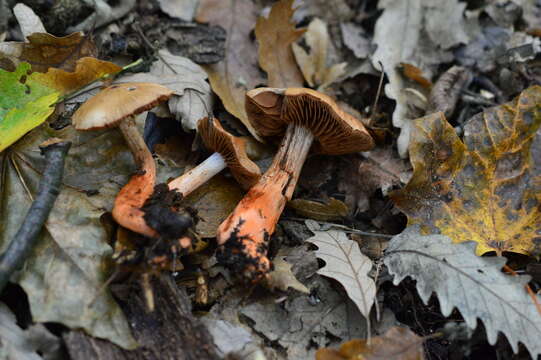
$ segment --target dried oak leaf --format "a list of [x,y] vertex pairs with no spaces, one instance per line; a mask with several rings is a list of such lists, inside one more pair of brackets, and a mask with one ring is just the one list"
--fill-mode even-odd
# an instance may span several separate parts
[[383,335],[378,337],[372,338],[370,344],[364,339],[355,339],[347,342],[341,345],[339,350],[326,348],[318,350],[316,354],[316,360],[355,360],[359,359],[368,360],[420,360],[424,359],[423,352],[423,339],[419,337],[409,329],[401,327],[392,327]]
[[472,240],[478,243],[477,255],[492,251],[501,252],[506,251],[528,254],[541,253],[541,213],[540,209],[541,183],[539,156],[541,149],[541,136],[537,131],[541,122],[541,87],[534,86],[527,89],[511,102],[488,109],[470,119],[465,126],[463,143],[441,113],[432,114],[415,121],[409,150],[414,171],[413,177],[405,188],[390,195],[396,204],[408,217],[410,224],[420,223],[426,231],[447,235],[456,243]]
[[32,34],[27,37],[28,42],[10,42],[0,43],[0,58],[6,58],[10,60],[15,68],[21,62],[28,62],[32,67],[32,71],[45,72],[50,68],[55,68],[67,71],[75,71],[78,60],[84,57],[96,57],[98,53],[97,48],[92,39],[81,32],[76,32],[64,37],[57,37],[47,33],[36,33]]
[[256,37],[259,43],[259,65],[264,69],[268,76],[267,86],[272,87],[284,88],[291,87],[299,87],[303,85],[303,75],[297,65],[292,48],[292,45],[307,29],[297,29],[292,21],[292,17],[295,11],[293,7],[293,0],[281,0],[273,6],[268,17],[259,17],[255,29]]
[[529,276],[512,276],[501,271],[507,260],[505,257],[480,257],[475,255],[476,244],[472,241],[454,245],[448,236],[440,235],[421,236],[419,224],[406,228],[402,233],[393,237],[389,243],[383,259],[395,285],[399,284],[404,278],[409,277],[415,281],[420,298],[426,304],[434,293],[437,297],[443,316],[450,316],[454,308],[459,310],[468,328],[475,329],[479,318],[484,324],[489,344],[494,345],[500,332],[504,334],[515,353],[519,350],[519,341],[527,348],[534,360],[541,352],[541,315],[537,306],[541,300],[540,296],[530,295],[525,286],[530,280]]
[[346,292],[351,299],[365,318],[368,331],[370,334],[370,321],[369,314],[375,299],[376,291],[375,281],[367,275],[372,267],[373,263],[366,255],[362,254],[357,243],[349,239],[344,232],[336,230],[321,231],[318,223],[312,220],[308,220],[304,223],[316,235],[306,240],[319,248],[315,253],[317,257],[325,261],[326,265],[318,270],[318,274],[333,278],[342,284]]
[[251,1],[235,0],[201,0],[196,18],[197,21],[222,26],[227,32],[227,36],[225,48],[225,59],[217,64],[203,66],[208,75],[213,91],[219,96],[227,111],[239,119],[256,138],[258,138],[255,131],[249,122],[245,110],[245,92],[265,82],[258,67],[256,43],[250,39],[250,33],[257,18],[257,9]]

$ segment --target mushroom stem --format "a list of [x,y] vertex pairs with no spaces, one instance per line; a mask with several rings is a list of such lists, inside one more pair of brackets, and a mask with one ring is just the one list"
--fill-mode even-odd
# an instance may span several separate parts
[[222,246],[219,255],[220,262],[233,267],[233,271],[243,271],[246,278],[257,281],[270,271],[271,265],[267,257],[268,243],[280,216],[287,202],[291,198],[302,168],[314,138],[310,130],[301,126],[290,124],[287,129],[276,155],[271,166],[255,186],[251,188],[232,213],[220,226],[217,233],[217,243]]
[[194,168],[169,183],[168,186],[170,190],[174,190],[180,193],[184,197],[188,195],[200,186],[205,183],[221,171],[226,167],[226,163],[223,157],[220,153],[215,152],[204,161]]
[[129,181],[120,191],[116,197],[112,213],[113,217],[120,225],[133,231],[149,237],[159,237],[158,233],[147,225],[143,218],[144,214],[141,209],[146,201],[152,194],[154,189],[156,174],[156,167],[152,155],[139,132],[136,126],[135,120],[133,116],[126,118],[120,122],[119,127],[133,155],[138,168],[137,174],[132,175]]

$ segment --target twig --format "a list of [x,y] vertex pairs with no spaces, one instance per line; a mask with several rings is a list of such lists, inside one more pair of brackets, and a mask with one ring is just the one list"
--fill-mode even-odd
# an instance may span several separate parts
[[[395,235],[392,235],[377,233],[368,232],[355,229],[349,227],[344,225],[328,222],[323,221],[319,221],[315,220],[320,224],[329,225],[329,226],[337,228],[343,229],[343,232],[349,233],[353,233],[362,235],[387,238],[391,238]],[[287,220],[300,221],[304,222],[307,218],[291,217],[284,217],[283,219]]]
[[60,191],[60,187],[63,174],[65,157],[71,145],[71,142],[54,138],[42,144],[40,149],[46,160],[46,166],[39,185],[38,193],[30,208],[22,225],[4,253],[0,257],[0,292],[1,292],[15,270],[20,268],[28,256],[35,243]]

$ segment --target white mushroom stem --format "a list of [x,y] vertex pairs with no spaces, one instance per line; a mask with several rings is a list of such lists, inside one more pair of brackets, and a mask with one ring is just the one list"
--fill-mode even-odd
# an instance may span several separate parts
[[174,190],[182,194],[183,198],[187,196],[196,189],[208,181],[227,166],[223,156],[219,153],[215,152],[213,154],[200,164],[186,173],[170,182],[168,186],[170,190]]

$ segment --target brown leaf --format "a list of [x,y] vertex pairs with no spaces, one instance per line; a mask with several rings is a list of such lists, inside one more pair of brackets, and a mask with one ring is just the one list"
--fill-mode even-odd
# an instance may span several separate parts
[[272,8],[268,18],[260,17],[257,21],[255,29],[255,33],[259,43],[259,64],[266,72],[268,76],[268,87],[275,87],[284,88],[291,87],[298,87],[303,85],[303,76],[296,62],[291,45],[307,30],[305,29],[297,29],[292,21],[292,17],[294,12],[293,5],[293,0],[281,0],[275,4]]
[[457,135],[442,113],[435,113],[415,121],[409,151],[414,170],[413,177],[404,189],[391,195],[398,207],[408,216],[409,224],[421,224],[426,231],[448,235],[455,243],[472,240],[478,243],[477,255],[492,251],[499,253],[506,251],[528,254],[541,253],[541,209],[539,205],[541,198],[541,173],[538,163],[541,140],[538,130],[541,123],[541,87],[533,86],[522,92],[520,96],[508,103],[488,109],[470,119],[464,127],[464,143]]
[[331,197],[327,202],[323,203],[323,202],[301,199],[295,199],[287,203],[288,207],[293,208],[301,216],[320,221],[328,221],[339,220],[348,215],[348,206],[341,201]]
[[297,43],[292,43],[292,49],[296,60],[302,72],[305,79],[311,87],[317,86],[319,91],[323,91],[329,85],[341,77],[345,72],[346,63],[341,63],[330,66],[327,65],[329,42],[329,34],[327,28],[327,24],[317,17],[309,25],[307,30],[304,35],[304,39],[310,50],[307,51]]
[[415,82],[421,86],[426,89],[430,89],[432,86],[432,82],[424,76],[423,70],[413,65],[406,63],[401,63],[399,65],[403,75],[407,78]]
[[225,59],[217,64],[203,66],[207,73],[213,90],[221,99],[227,111],[239,119],[248,129],[252,135],[257,136],[247,117],[244,106],[245,100],[245,92],[265,82],[258,67],[256,45],[249,37],[257,17],[257,10],[251,1],[239,0],[202,0],[199,6],[198,13],[196,17],[197,21],[222,26],[227,32],[227,38],[225,48]]
[[377,148],[369,152],[363,153],[363,156],[349,157],[350,164],[341,168],[339,184],[339,190],[345,192],[345,203],[353,212],[363,212],[369,210],[369,199],[377,190],[381,190],[384,196],[388,194],[387,193],[391,188],[407,181],[409,166],[405,160],[400,159],[398,155],[391,146]]
[[326,348],[318,350],[316,354],[316,360],[354,360],[358,359],[371,360],[420,360],[424,359],[422,343],[423,339],[419,337],[407,328],[397,327],[392,327],[382,336],[372,338],[369,345],[365,339],[355,339],[342,344],[339,350],[330,349]]
[[215,237],[217,228],[234,209],[236,205],[241,199],[243,194],[236,182],[221,175],[218,175],[213,178],[189,195],[184,201],[184,206],[189,206],[197,210],[198,215],[201,219],[197,225],[196,230],[199,235],[205,238]]
[[32,34],[27,37],[28,42],[20,43],[4,43],[0,48],[0,58],[7,58],[16,66],[20,62],[24,61],[30,63],[33,71],[42,72],[46,72],[50,68],[55,68],[70,71],[74,71],[76,66],[77,60],[84,57],[96,57],[98,53],[97,48],[92,39],[81,32],[77,32],[63,37],[57,37],[47,33],[36,33]]

